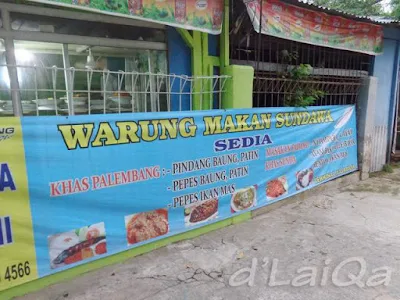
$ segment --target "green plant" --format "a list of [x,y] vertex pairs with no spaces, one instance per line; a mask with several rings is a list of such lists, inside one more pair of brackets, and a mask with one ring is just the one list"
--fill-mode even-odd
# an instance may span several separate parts
[[298,59],[298,52],[290,52],[284,49],[281,53],[281,64],[285,65],[284,72],[280,74],[281,78],[288,79],[285,83],[285,92],[284,105],[292,107],[304,107],[309,106],[315,103],[315,101],[321,98],[325,95],[324,91],[315,88],[310,80],[313,72],[312,66],[308,64],[301,64],[293,66],[292,63]]
[[324,96],[324,92],[322,91],[316,90],[298,89],[293,94],[286,98],[285,99],[284,105],[290,107],[306,107],[311,105],[315,103],[316,100]]
[[383,171],[387,173],[392,173],[394,172],[393,167],[389,164],[385,164],[383,167]]

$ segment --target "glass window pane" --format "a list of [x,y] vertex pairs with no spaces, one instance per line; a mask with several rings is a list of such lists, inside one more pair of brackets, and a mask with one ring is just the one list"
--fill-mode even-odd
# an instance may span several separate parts
[[[103,47],[90,47],[82,45],[69,45],[69,56],[71,67],[75,67],[74,86],[74,103],[75,99],[82,104],[86,101],[91,103],[86,105],[91,113],[101,113],[143,111],[152,111],[167,110],[167,98],[166,93],[167,87],[166,83],[167,63],[166,51],[156,51]],[[77,106],[84,113],[84,107]]]
[[25,41],[15,41],[15,54],[17,65],[18,79],[23,111],[24,115],[55,115],[67,111],[65,106],[60,99],[66,94],[65,81],[63,68],[62,45],[54,43],[48,43]]

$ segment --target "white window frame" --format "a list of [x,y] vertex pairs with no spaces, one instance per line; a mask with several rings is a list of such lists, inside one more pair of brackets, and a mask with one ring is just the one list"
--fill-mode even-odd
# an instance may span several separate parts
[[[14,50],[14,40],[24,40],[29,41],[58,43],[63,44],[63,53],[64,67],[69,67],[68,44],[81,44],[91,46],[97,46],[153,50],[167,50],[167,44],[164,42],[156,42],[132,40],[115,39],[98,37],[82,36],[62,34],[38,32],[16,31],[12,30],[11,23],[10,13],[20,13],[45,16],[88,21],[138,27],[143,27],[166,30],[166,26],[159,24],[131,19],[99,14],[82,12],[74,12],[66,10],[8,3],[0,3],[2,26],[0,29],[0,39],[4,39],[6,55],[6,62],[10,67],[8,68],[10,79],[11,96],[13,105],[13,111],[15,116],[23,116],[22,105],[20,99],[18,78],[16,66],[16,62]],[[69,76],[65,76],[66,84],[66,88],[70,87],[70,81]],[[72,93],[68,92],[67,95],[72,98]]]

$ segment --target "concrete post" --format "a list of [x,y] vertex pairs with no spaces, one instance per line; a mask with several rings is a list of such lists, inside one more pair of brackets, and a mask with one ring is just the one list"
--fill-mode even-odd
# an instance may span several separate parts
[[368,179],[371,166],[372,152],[372,141],[374,133],[374,113],[376,101],[378,79],[375,77],[368,77],[363,80],[359,95],[357,102],[357,108],[358,152],[359,167],[361,180]]
[[223,69],[223,74],[231,76],[226,82],[222,99],[222,108],[226,109],[233,108],[252,108],[253,96],[253,88],[254,70],[252,66],[231,65],[227,66]]

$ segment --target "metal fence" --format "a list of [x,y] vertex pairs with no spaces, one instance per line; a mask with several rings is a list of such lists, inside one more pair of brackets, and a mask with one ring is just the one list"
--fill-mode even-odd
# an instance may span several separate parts
[[328,105],[340,105],[355,104],[357,99],[362,82],[359,78],[327,77],[322,78],[317,76],[312,77],[306,80],[296,80],[267,76],[259,73],[254,79],[253,92],[253,102],[256,107],[280,107],[285,105],[285,100],[297,95],[296,94],[299,90],[310,89],[308,90],[323,91],[323,96],[316,100],[314,104],[319,106]]
[[[192,77],[172,74],[160,74],[102,70],[66,68],[37,66],[20,66],[0,65],[0,116],[13,115],[13,103],[21,103],[24,116],[54,115],[100,114],[109,113],[177,111],[191,110],[194,106],[198,109],[213,109],[221,107],[221,98],[229,76]],[[13,93],[11,88],[8,73],[16,69],[18,76],[17,93]],[[12,94],[17,94],[18,99],[11,101]]]
[[[372,67],[373,57],[365,54],[302,43],[259,33],[255,31],[251,20],[242,1],[238,0],[230,0],[232,7],[230,13],[232,21],[230,25],[230,55],[232,64],[250,65],[254,67],[255,73],[253,96],[253,107],[275,107],[284,105],[285,100],[293,96],[297,90],[315,90],[323,92],[324,96],[315,101],[315,105],[332,105],[355,104],[364,77],[368,76]],[[307,66],[311,68],[309,76],[305,76],[299,80],[295,80],[291,70],[302,66]]]

